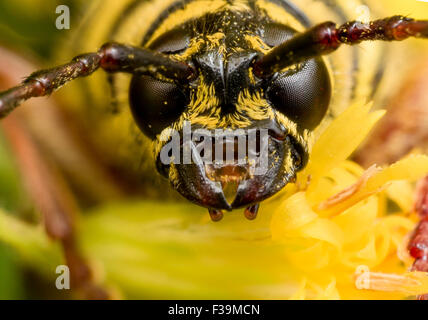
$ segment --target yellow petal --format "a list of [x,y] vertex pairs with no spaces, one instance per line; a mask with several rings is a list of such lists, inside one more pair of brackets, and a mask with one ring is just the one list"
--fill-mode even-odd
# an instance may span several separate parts
[[410,155],[410,156],[393,164],[377,174],[368,180],[366,187],[367,191],[373,191],[381,187],[385,184],[390,181],[401,180],[414,181],[422,177],[428,173],[428,156],[424,155]]
[[377,216],[378,205],[375,198],[371,198],[367,200],[369,201],[361,202],[356,205],[345,211],[341,214],[332,219],[341,229],[343,231],[345,244],[349,244],[354,242],[361,238],[368,232],[373,229],[374,222]]
[[305,300],[306,298],[306,286],[307,282],[306,278],[303,278],[299,286],[299,289],[291,296],[289,300]]
[[387,186],[385,185],[392,181],[401,180],[414,181],[422,177],[428,173],[428,156],[422,155],[412,155],[400,161],[399,161],[394,164],[371,176],[361,188],[350,197],[341,202],[339,202],[335,205],[327,209],[324,214],[331,215],[339,214],[348,208],[362,200],[380,191]]
[[413,210],[414,200],[414,189],[409,181],[399,180],[401,181],[394,181],[390,184],[386,190],[388,197],[392,200],[398,205],[402,212],[409,212]]
[[332,279],[330,283],[322,290],[320,290],[320,291],[315,299],[318,300],[338,300],[340,299],[340,295],[339,292],[336,287],[336,279]]
[[281,203],[279,205],[272,217],[271,224],[272,238],[275,240],[281,239],[289,235],[290,231],[299,228],[304,225],[307,224],[317,218],[318,216],[309,205],[303,192],[298,192]]
[[304,238],[311,238],[328,242],[334,246],[338,249],[342,249],[344,238],[343,231],[333,222],[328,219],[323,219],[319,218],[311,222],[298,230],[297,230],[292,234],[298,235]]
[[384,111],[369,112],[372,104],[364,105],[360,102],[351,106],[347,109],[337,118],[331,124],[321,135],[318,140],[314,143],[309,162],[305,170],[299,176],[299,180],[302,184],[309,176],[311,180],[308,192],[313,190],[316,186],[320,177],[328,173],[333,168],[338,166],[350,156],[353,151],[357,148],[378,120],[384,115]]

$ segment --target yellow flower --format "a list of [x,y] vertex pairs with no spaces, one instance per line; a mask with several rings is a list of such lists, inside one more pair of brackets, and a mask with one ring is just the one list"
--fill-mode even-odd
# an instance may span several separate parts
[[[142,202],[134,203],[109,204],[86,214],[80,220],[78,238],[81,249],[92,262],[98,281],[117,290],[119,296],[127,298],[265,299],[402,299],[428,292],[428,276],[423,273],[407,273],[412,261],[406,251],[406,238],[415,226],[417,219],[413,213],[413,182],[428,173],[428,156],[412,155],[387,168],[372,167],[366,171],[347,159],[367,135],[373,126],[383,116],[383,111],[370,112],[370,105],[357,104],[350,107],[329,126],[314,144],[308,166],[298,176],[296,184],[291,184],[271,199],[262,203],[258,219],[248,222],[240,212],[227,213],[221,223],[212,223],[204,209],[188,204]],[[50,275],[45,268],[60,263],[57,246],[47,240],[42,230],[0,213],[0,239],[13,245],[32,267],[43,271],[46,276],[55,277],[54,269]],[[31,258],[37,253],[37,263]]]
[[[346,160],[366,136],[369,131],[382,115],[382,111],[369,113],[370,105],[363,106],[356,104],[345,111],[338,119],[334,121],[315,143],[308,166],[299,176],[296,186],[291,186],[274,199],[279,203],[274,210],[271,223],[272,237],[273,241],[280,241],[286,246],[291,243],[300,244],[296,249],[289,249],[286,254],[289,261],[306,272],[306,276],[302,275],[306,288],[317,288],[316,292],[300,290],[299,296],[311,298],[402,298],[428,292],[428,275],[421,273],[405,273],[412,261],[406,251],[406,236],[415,226],[416,217],[412,217],[413,191],[412,182],[428,173],[428,157],[421,155],[412,155],[384,169],[374,166],[365,171],[356,164]],[[402,276],[379,273],[357,272],[356,283],[365,280],[364,285],[354,286],[354,272],[364,266],[387,272],[399,272]],[[373,291],[362,292],[357,289],[368,289]],[[394,204],[394,210],[390,209]]]

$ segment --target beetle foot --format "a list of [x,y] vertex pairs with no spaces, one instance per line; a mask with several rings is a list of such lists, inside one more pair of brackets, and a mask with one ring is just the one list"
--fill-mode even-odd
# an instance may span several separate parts
[[220,210],[213,209],[209,209],[209,213],[212,221],[215,222],[216,222],[220,221],[223,217],[223,212]]
[[254,204],[256,205],[249,206],[249,207],[245,209],[244,213],[245,217],[249,220],[254,220],[257,216],[260,205],[261,204]]

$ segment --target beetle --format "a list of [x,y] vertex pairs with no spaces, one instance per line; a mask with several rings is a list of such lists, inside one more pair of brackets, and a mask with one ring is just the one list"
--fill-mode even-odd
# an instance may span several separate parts
[[[247,3],[222,2],[214,13],[205,12],[202,16],[181,23],[150,41],[150,31],[145,35],[141,47],[111,42],[103,45],[98,52],[78,56],[69,63],[62,66],[33,73],[19,86],[2,93],[0,97],[0,114],[3,118],[14,108],[28,98],[47,95],[75,78],[87,76],[100,68],[109,73],[124,72],[132,75],[129,93],[129,106],[135,122],[143,133],[156,143],[155,159],[159,172],[169,179],[176,190],[191,201],[208,208],[214,220],[218,220],[222,215],[221,211],[247,207],[246,216],[250,218],[255,216],[259,203],[282,189],[305,164],[308,156],[308,138],[311,131],[318,126],[327,113],[331,97],[331,82],[327,67],[320,56],[333,52],[342,44],[357,44],[366,40],[402,40],[410,36],[428,37],[427,22],[398,16],[363,24],[355,21],[346,23],[338,27],[332,22],[321,23],[301,33],[286,25],[281,25],[262,11],[255,1]],[[234,200],[229,203],[217,182],[207,178],[206,166],[198,165],[194,162],[188,165],[168,165],[159,162],[160,138],[165,129],[172,127],[182,129],[183,118],[190,120],[192,125],[212,129],[219,127],[268,128],[270,133],[269,148],[269,170],[266,175],[245,179],[245,173],[239,173],[237,177],[239,183]],[[167,12],[171,15],[180,10],[190,7],[191,3],[174,3]],[[224,179],[225,164],[215,169],[216,176]],[[270,49],[269,53],[261,54],[262,49]],[[202,96],[204,91],[209,91],[211,95]],[[279,160],[273,161],[274,155],[279,155]],[[200,96],[207,101],[200,102]]]
[[[397,16],[366,23],[348,22],[339,26],[332,22],[318,24],[300,33],[292,26],[278,23],[258,1],[213,1],[210,5],[216,9],[212,12],[207,11],[174,24],[163,32],[156,29],[161,23],[166,24],[177,12],[200,8],[204,1],[179,1],[172,3],[145,33],[139,46],[109,42],[103,45],[97,52],[80,55],[65,65],[33,73],[21,85],[0,94],[0,116],[4,117],[26,99],[50,94],[72,80],[90,75],[100,68],[110,74],[123,73],[133,75],[129,87],[129,107],[136,125],[155,145],[154,159],[159,172],[169,179],[173,187],[186,198],[197,204],[208,208],[213,220],[220,220],[223,211],[246,207],[246,216],[251,219],[257,214],[258,204],[283,188],[307,162],[309,135],[327,115],[332,93],[331,75],[325,62],[321,57],[338,49],[342,44],[353,45],[369,40],[397,41],[412,37],[428,38],[428,22]],[[269,167],[266,174],[247,178],[248,162],[238,174],[232,165],[216,165],[212,179],[207,174],[207,165],[202,162],[200,156],[188,165],[160,163],[159,154],[163,145],[160,138],[168,128],[182,129],[184,120],[189,120],[192,126],[213,130],[217,128],[263,128],[269,130]],[[237,182],[234,198],[228,202],[223,191],[233,174]],[[308,23],[288,2],[284,1],[283,10],[303,24]],[[137,6],[137,1],[129,4],[128,9]]]
[[[97,52],[80,55],[65,65],[33,73],[21,85],[0,94],[0,116],[4,117],[23,101],[33,97],[48,95],[71,80],[90,75],[100,68],[110,74],[123,73],[132,75],[129,91],[129,107],[136,125],[155,145],[155,161],[159,172],[169,179],[173,187],[186,198],[197,204],[208,208],[214,221],[223,216],[221,211],[246,207],[246,216],[251,219],[256,215],[259,203],[282,189],[304,167],[308,157],[309,135],[325,118],[331,100],[332,86],[328,68],[321,56],[332,53],[343,44],[352,45],[369,40],[397,41],[412,37],[428,38],[428,22],[399,16],[378,20],[368,23],[348,22],[338,26],[332,22],[320,23],[300,33],[290,25],[279,24],[257,1],[213,1],[210,5],[216,9],[212,12],[206,11],[198,16],[171,25],[167,31],[161,32],[156,27],[167,22],[179,12],[201,7],[205,1],[179,1],[171,4],[146,31],[139,47],[110,41],[103,45]],[[214,179],[210,179],[200,158],[187,165],[160,164],[159,156],[162,145],[160,138],[167,128],[182,129],[184,120],[189,120],[192,126],[213,130],[217,128],[263,128],[269,130],[269,167],[266,174],[247,178],[247,167],[237,173],[225,163],[214,168]],[[236,175],[237,188],[235,198],[228,203],[223,191],[230,175]],[[308,22],[285,0],[283,10],[304,25]],[[131,2],[128,8],[136,6],[137,2]]]
[[[296,173],[304,168],[308,160],[311,142],[328,121],[356,99],[375,97],[384,74],[386,46],[381,41],[400,41],[410,37],[428,38],[428,22],[398,15],[369,22],[354,21],[342,2],[334,4],[330,1],[309,1],[319,12],[305,13],[305,1],[267,0],[154,0],[150,1],[128,0],[94,2],[81,26],[66,46],[65,53],[80,51],[78,55],[66,64],[32,73],[19,85],[0,93],[0,118],[6,117],[25,100],[48,95],[77,78],[87,78],[64,89],[72,102],[65,105],[65,114],[73,119],[93,153],[122,179],[134,182],[144,180],[145,189],[152,184],[167,193],[164,182],[152,176],[156,169],[177,192],[196,204],[207,208],[213,221],[221,220],[224,210],[244,208],[247,219],[255,219],[260,204],[295,180]],[[225,163],[210,165],[197,150],[198,141],[191,141],[192,161],[188,163],[162,162],[160,155],[171,138],[170,132],[174,130],[182,135],[185,122],[190,122],[192,130],[204,129],[211,133],[218,129],[265,130],[268,134],[265,151],[268,159],[267,171],[260,175],[249,174],[249,157],[242,163]],[[62,198],[51,185],[43,195],[50,194],[54,200],[45,200],[42,210],[46,216],[56,216],[50,211],[63,211]],[[89,169],[79,174],[88,186],[99,177]],[[70,232],[60,232],[56,226],[50,229],[53,235],[65,240]],[[249,147],[245,155],[260,153],[260,146]],[[34,176],[42,190],[49,180]],[[222,151],[227,154],[227,147],[236,148],[233,140]],[[364,47],[364,42],[376,40],[375,44]],[[224,142],[228,134],[222,133],[218,138]],[[36,110],[33,115],[43,116],[43,110]],[[187,145],[180,144],[182,153]],[[65,245],[71,246],[70,241],[64,240]],[[210,139],[216,149],[215,140]]]

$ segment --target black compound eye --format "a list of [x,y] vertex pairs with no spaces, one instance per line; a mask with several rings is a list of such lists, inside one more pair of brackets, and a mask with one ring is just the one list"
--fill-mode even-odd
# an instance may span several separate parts
[[313,129],[319,124],[326,114],[329,104],[331,96],[331,84],[329,74],[326,66],[322,59],[317,58],[309,60],[293,69],[278,74],[269,85],[267,92],[267,96],[274,108],[282,113],[297,124],[300,129]]
[[184,50],[189,46],[190,38],[189,33],[185,29],[181,28],[177,28],[165,33],[152,42],[152,43],[149,47],[151,50],[159,52],[168,54],[177,53]]
[[295,30],[287,26],[282,25],[277,23],[268,23],[264,28],[263,39],[266,44],[272,47],[277,46],[290,39],[291,39],[296,32]]
[[159,81],[147,76],[134,76],[130,86],[130,105],[132,113],[137,124],[144,133],[153,139],[174,121],[178,119],[185,108],[187,104],[187,99],[181,88],[173,83]]

